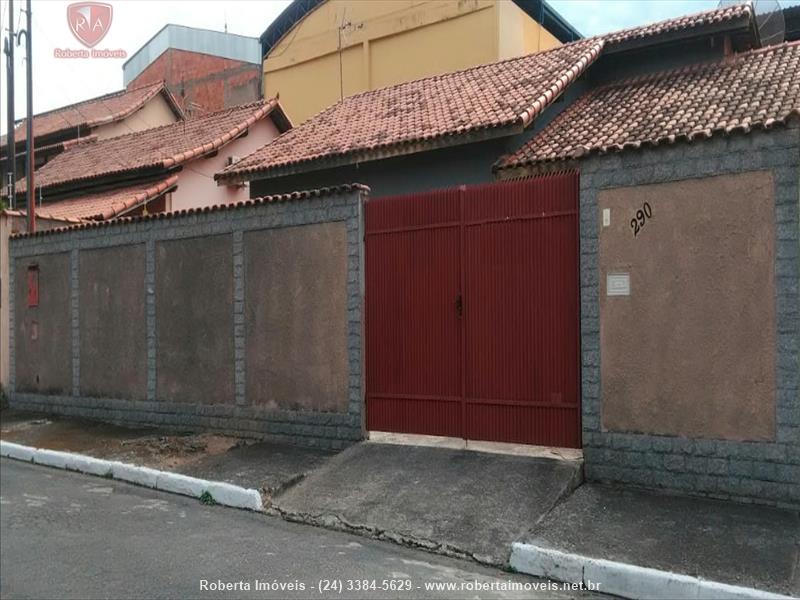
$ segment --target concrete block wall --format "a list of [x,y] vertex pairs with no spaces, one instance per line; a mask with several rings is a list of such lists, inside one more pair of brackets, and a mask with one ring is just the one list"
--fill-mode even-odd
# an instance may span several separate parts
[[[687,493],[780,505],[800,506],[800,291],[800,125],[794,123],[787,127],[728,136],[588,158],[580,163],[581,259],[582,413],[585,466],[588,480],[618,482]],[[774,176],[776,345],[776,431],[774,442],[744,442],[710,439],[697,439],[607,431],[602,426],[602,397],[599,296],[598,192],[605,189],[698,178],[770,169]]]
[[[356,184],[311,192],[304,192],[220,209],[189,211],[166,217],[157,215],[52,233],[14,238],[10,244],[10,297],[15,299],[15,262],[49,255],[66,253],[69,259],[71,334],[71,356],[64,357],[71,362],[72,387],[55,395],[18,390],[16,381],[15,318],[25,307],[11,305],[10,404],[16,408],[102,420],[132,426],[155,426],[179,430],[206,429],[248,437],[266,438],[318,447],[338,449],[363,438],[362,302],[363,298],[363,249],[362,204],[368,189]],[[255,404],[245,396],[245,378],[258,375],[246,371],[245,287],[243,257],[243,239],[245,232],[341,222],[346,230],[346,262],[341,272],[346,274],[346,302],[341,317],[346,323],[346,396],[343,409],[333,411],[277,409],[273,406]],[[234,390],[231,398],[202,398],[188,403],[158,396],[157,281],[157,245],[166,240],[228,237],[233,277],[233,301],[230,308],[230,328],[235,348],[231,370]],[[145,265],[142,286],[146,326],[146,350],[140,359],[146,371],[146,389],[139,398],[102,398],[85,396],[81,389],[82,359],[80,337],[88,323],[81,323],[80,282],[82,277],[91,277],[91,273],[80,273],[80,253],[101,248],[129,247],[134,245],[144,246]]]

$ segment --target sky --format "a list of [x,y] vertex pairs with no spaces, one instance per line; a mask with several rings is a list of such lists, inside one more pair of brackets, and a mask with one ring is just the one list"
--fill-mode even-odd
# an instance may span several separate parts
[[[67,6],[76,0],[33,0],[33,109],[37,113],[123,88],[122,66],[126,59],[113,58],[69,59],[54,57],[54,48],[83,49],[68,27],[66,16]],[[112,27],[96,48],[125,50],[129,57],[167,23],[175,23],[194,27],[221,30],[227,25],[228,32],[257,37],[288,4],[290,0],[105,0],[113,5]],[[548,0],[549,4],[583,34],[589,36],[716,7],[719,0]],[[15,49],[15,111],[17,119],[23,118],[26,110],[24,48],[24,43]],[[4,72],[0,80],[0,132],[6,133],[6,83]],[[24,0],[14,0],[15,25],[17,29],[25,26]],[[5,40],[8,21],[9,0],[0,0],[0,22]],[[800,0],[782,0],[782,6],[798,4]],[[4,55],[1,64],[5,72]]]

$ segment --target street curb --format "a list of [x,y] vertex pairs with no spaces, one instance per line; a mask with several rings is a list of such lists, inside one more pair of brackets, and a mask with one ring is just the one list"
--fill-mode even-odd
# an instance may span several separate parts
[[599,585],[598,591],[627,598],[668,598],[677,600],[710,598],[723,600],[732,599],[789,600],[793,597],[760,590],[712,581],[696,577],[618,562],[594,558],[523,543],[513,543],[509,566],[516,571],[539,577],[543,577],[566,582]]
[[256,490],[221,482],[205,480],[167,471],[163,471],[121,462],[101,459],[79,454],[30,447],[0,440],[0,456],[35,464],[118,480],[153,489],[198,498],[208,491],[216,504],[259,512],[263,511],[263,505],[260,493]]

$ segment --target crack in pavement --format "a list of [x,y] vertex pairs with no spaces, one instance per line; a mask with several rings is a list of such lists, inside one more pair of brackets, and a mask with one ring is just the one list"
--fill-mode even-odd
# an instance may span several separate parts
[[492,557],[474,553],[447,542],[439,542],[408,534],[382,529],[378,527],[368,525],[351,523],[340,516],[328,513],[316,514],[293,511],[282,508],[273,502],[269,507],[265,507],[265,513],[280,517],[286,521],[304,524],[353,534],[372,539],[387,541],[406,547],[423,550],[435,554],[454,558],[470,560],[484,565],[502,569],[506,571],[510,570],[507,562]]

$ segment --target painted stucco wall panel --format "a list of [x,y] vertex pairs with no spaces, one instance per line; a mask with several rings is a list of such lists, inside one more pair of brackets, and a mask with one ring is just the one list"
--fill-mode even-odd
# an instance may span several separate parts
[[[10,307],[12,342],[9,385],[10,404],[15,408],[104,420],[131,426],[207,429],[242,436],[339,449],[363,438],[363,359],[362,355],[363,249],[362,205],[367,191],[353,188],[322,196],[130,222],[118,222],[56,234],[12,239],[10,243],[11,265],[11,297],[17,299]],[[283,398],[283,404],[297,409],[270,407],[248,397],[247,382],[256,381],[275,366],[248,360],[249,340],[256,339],[260,333],[249,331],[245,318],[248,302],[245,293],[245,234],[270,230],[296,231],[303,240],[323,252],[330,251],[342,261],[333,269],[331,259],[311,255],[301,272],[325,265],[332,270],[320,279],[333,282],[333,270],[341,275],[328,291],[319,292],[320,301],[339,297],[343,285],[347,300],[335,300],[342,309],[338,324],[300,325],[292,339],[306,352],[342,372],[327,374],[338,387],[329,386],[326,392],[337,396],[323,399],[330,410]],[[87,396],[81,388],[81,375],[96,369],[96,355],[83,352],[88,306],[81,307],[81,286],[91,285],[95,275],[89,268],[81,269],[82,255],[104,250],[128,264],[114,276],[125,277],[124,288],[140,286],[143,267],[145,343],[137,358],[146,369],[146,397],[138,399]],[[59,356],[39,355],[66,370],[62,375],[63,391],[56,396],[20,388],[30,363],[26,355],[13,352],[17,318],[26,319],[19,295],[25,293],[16,281],[15,264],[61,256],[67,291],[62,293],[56,310],[66,314],[67,331],[60,336]],[[335,362],[316,349],[308,350],[309,340],[299,339],[301,331],[330,345],[323,349],[340,357]],[[269,353],[279,363],[288,354],[296,358],[300,352],[293,349],[286,355],[272,349]],[[346,332],[336,343],[326,332]],[[297,304],[311,308],[321,306],[310,299]],[[288,293],[290,287],[267,281]],[[319,365],[309,364],[312,373],[319,373]],[[296,299],[287,297],[281,303],[291,305]],[[129,253],[123,248],[145,248]],[[282,270],[290,269],[284,257]],[[295,257],[305,255],[299,247]]]
[[78,307],[80,323],[80,354],[83,360],[80,372],[80,392],[83,396],[145,400],[147,393],[145,286],[145,244],[111,248],[97,249],[81,252],[79,258],[80,277]]
[[120,121],[98,127],[91,132],[101,139],[106,139],[176,122],[178,118],[162,94],[158,94],[145,104],[142,108]]
[[496,7],[499,22],[498,35],[499,52],[496,59],[500,60],[542,51],[559,46],[561,42],[537,22],[529,17],[514,2],[506,1],[497,2]]
[[247,354],[247,372],[256,375],[247,378],[247,397],[255,404],[284,409],[347,412],[347,390],[347,231],[343,222],[249,232],[244,236],[246,299]]
[[249,185],[218,186],[213,178],[214,174],[225,169],[229,157],[243,158],[279,135],[278,129],[271,119],[267,117],[252,125],[248,130],[248,134],[234,140],[222,148],[214,156],[198,158],[185,164],[179,174],[178,186],[171,196],[171,210],[176,211],[180,210],[241,202],[250,199]]
[[[775,440],[775,320],[773,178],[770,171],[763,171],[604,190],[598,194],[598,211],[610,210],[610,226],[600,226],[600,317],[602,401],[602,425],[605,430],[701,438],[758,441]],[[608,273],[629,273],[631,289],[629,296],[608,296],[606,286]],[[630,223],[646,203],[653,213],[636,235]]]
[[[372,0],[368,2],[339,0],[334,2],[324,2],[309,13],[272,48],[263,65],[265,73],[337,51],[339,47],[348,47],[390,36],[398,35],[417,28],[430,26],[455,20],[472,13],[486,11],[492,14],[495,0],[462,0],[455,2],[448,0]],[[339,29],[343,22],[352,24],[341,29],[341,37]]]
[[390,0],[350,1],[338,0],[323,3],[307,15],[273,47],[263,63],[263,86],[265,98],[279,93],[283,104],[294,123],[302,123],[339,99],[341,87],[347,95],[486,63],[558,45],[558,41],[510,0]]
[[[280,69],[269,72],[264,84],[264,97],[268,98],[278,96],[286,113],[294,124],[298,124],[339,101],[342,95],[347,96],[369,89],[366,85],[367,73],[363,60],[363,49],[360,45],[342,49],[341,56],[338,51],[319,56],[312,61],[302,62]],[[315,82],[313,92],[308,87],[311,81]]]
[[533,28],[526,24],[523,30],[524,34],[523,39],[524,45],[522,54],[527,54],[542,51],[562,45],[562,42],[546,29],[543,27]]
[[[687,143],[591,157],[581,161],[581,288],[582,414],[585,469],[589,480],[627,483],[682,492],[794,506],[800,505],[800,270],[800,124],[793,122],[790,126]],[[602,288],[599,254],[602,216],[597,199],[606,189],[703,179],[745,173],[758,179],[765,170],[771,174],[773,185],[771,213],[774,220],[774,262],[769,269],[774,273],[775,436],[771,441],[746,441],[609,431],[602,426],[606,382],[602,378],[600,299]],[[655,228],[659,214],[654,211],[653,222],[644,226]],[[728,324],[732,328],[740,326],[740,316]],[[635,277],[631,283],[633,295],[638,291]],[[633,330],[649,324],[631,323]],[[746,418],[736,427],[741,433]]]
[[233,262],[230,236],[219,236],[156,242],[156,295],[159,300],[156,306],[157,384],[157,396],[165,401],[207,404],[224,404],[234,402],[234,381],[233,372],[234,342],[231,324],[233,320]]
[[[10,291],[9,237],[14,234],[24,232],[27,226],[26,217],[0,212],[0,384],[5,389],[9,383],[10,361],[10,342],[11,338],[9,326],[11,300]],[[42,230],[63,226],[65,222],[37,218],[37,229]]]
[[[16,387],[21,391],[55,395],[69,393],[72,388],[72,365],[70,359],[72,355],[71,314],[70,306],[71,284],[70,253],[63,252],[29,259],[16,259],[14,267],[16,320],[14,334],[16,365]],[[30,265],[39,265],[39,306],[29,307],[27,303],[28,283],[28,269]]]
[[465,68],[471,66],[493,62],[500,58],[496,44],[497,26],[494,7],[490,6],[460,15],[456,18],[408,30],[396,35],[384,37],[370,42],[371,89]]

